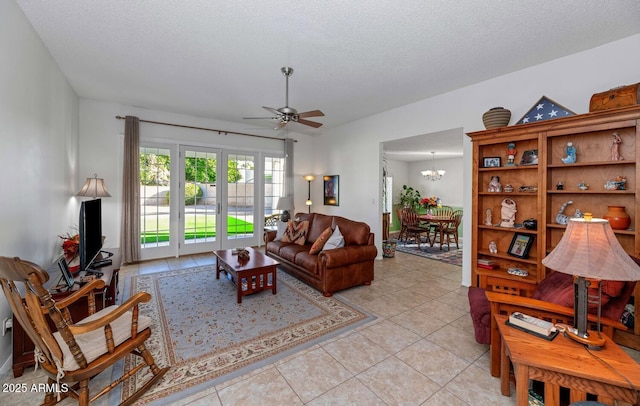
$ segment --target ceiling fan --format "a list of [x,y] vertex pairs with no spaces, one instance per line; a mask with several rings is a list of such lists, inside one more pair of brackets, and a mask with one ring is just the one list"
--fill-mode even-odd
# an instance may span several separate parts
[[308,120],[305,118],[324,116],[324,114],[320,110],[316,110],[298,113],[296,109],[288,106],[288,88],[289,90],[288,82],[289,78],[294,72],[293,68],[287,67],[282,67],[281,70],[286,79],[286,93],[285,106],[277,109],[276,108],[261,106],[275,115],[270,117],[246,117],[243,119],[265,119],[278,120],[278,124],[273,128],[277,130],[283,128],[290,122],[297,122],[297,123],[317,128],[318,128],[324,124]]

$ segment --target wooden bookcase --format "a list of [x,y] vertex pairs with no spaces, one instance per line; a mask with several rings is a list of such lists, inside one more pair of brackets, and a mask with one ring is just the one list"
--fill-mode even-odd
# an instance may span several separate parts
[[[592,213],[594,217],[603,217],[609,204],[624,206],[632,221],[628,230],[614,230],[618,240],[629,254],[640,257],[640,140],[640,106],[634,106],[538,122],[469,133],[473,146],[472,209],[472,284],[483,288],[529,296],[548,271],[540,262],[552,250],[561,238],[567,225],[556,224],[556,216],[564,203],[570,201],[563,213],[572,217],[577,209]],[[615,336],[617,342],[640,350],[640,282],[635,288],[635,332],[621,332]],[[534,241],[527,258],[518,258],[507,253],[515,233],[532,235]],[[500,227],[501,203],[508,198],[516,202],[516,228]],[[618,176],[627,176],[626,190],[605,190],[604,184]],[[621,137],[620,154],[625,160],[611,161],[611,147],[614,131]],[[562,163],[567,142],[572,142],[577,150],[577,161],[572,164]],[[523,152],[537,150],[538,164],[520,165]],[[514,143],[517,150],[515,166],[505,166],[507,159],[506,153],[509,143]],[[503,192],[490,192],[488,186],[492,176],[499,176]],[[484,158],[501,157],[501,167],[484,167]],[[529,218],[537,220],[537,230],[530,230],[517,226]],[[478,259],[490,259],[495,263],[496,269],[486,269],[478,266]],[[508,268],[518,268],[529,272],[526,277],[507,274]],[[491,225],[485,224],[487,208],[492,211]],[[490,240],[496,243],[498,252],[492,254],[489,250]],[[513,192],[504,192],[504,187],[507,183],[515,187]],[[589,186],[586,190],[579,189],[578,185],[584,182]],[[529,191],[519,191],[520,186],[530,186]],[[557,190],[557,183],[563,183],[563,189]]]

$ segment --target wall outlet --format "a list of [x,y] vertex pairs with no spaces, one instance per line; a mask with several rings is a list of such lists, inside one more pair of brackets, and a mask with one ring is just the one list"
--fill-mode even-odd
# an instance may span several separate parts
[[12,324],[12,318],[5,318],[2,323],[2,336],[5,336],[8,330],[9,330],[13,327]]

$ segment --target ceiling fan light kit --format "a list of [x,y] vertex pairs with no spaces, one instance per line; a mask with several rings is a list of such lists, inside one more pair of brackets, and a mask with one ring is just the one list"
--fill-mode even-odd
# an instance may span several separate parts
[[284,76],[286,81],[285,102],[285,106],[277,109],[272,107],[262,106],[262,107],[276,116],[271,117],[245,117],[245,119],[267,119],[278,120],[278,124],[273,128],[276,130],[284,128],[289,122],[294,122],[316,128],[322,127],[322,123],[306,120],[309,117],[319,117],[325,115],[319,110],[315,110],[299,113],[298,113],[296,109],[288,106],[289,78],[294,72],[293,68],[289,67],[282,67],[281,71]]

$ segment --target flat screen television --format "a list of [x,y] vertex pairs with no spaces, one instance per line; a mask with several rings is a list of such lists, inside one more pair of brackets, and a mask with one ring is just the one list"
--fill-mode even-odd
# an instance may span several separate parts
[[93,200],[83,201],[80,208],[79,223],[79,244],[80,270],[87,270],[96,257],[100,253],[102,246],[101,213],[101,199],[95,199]]

